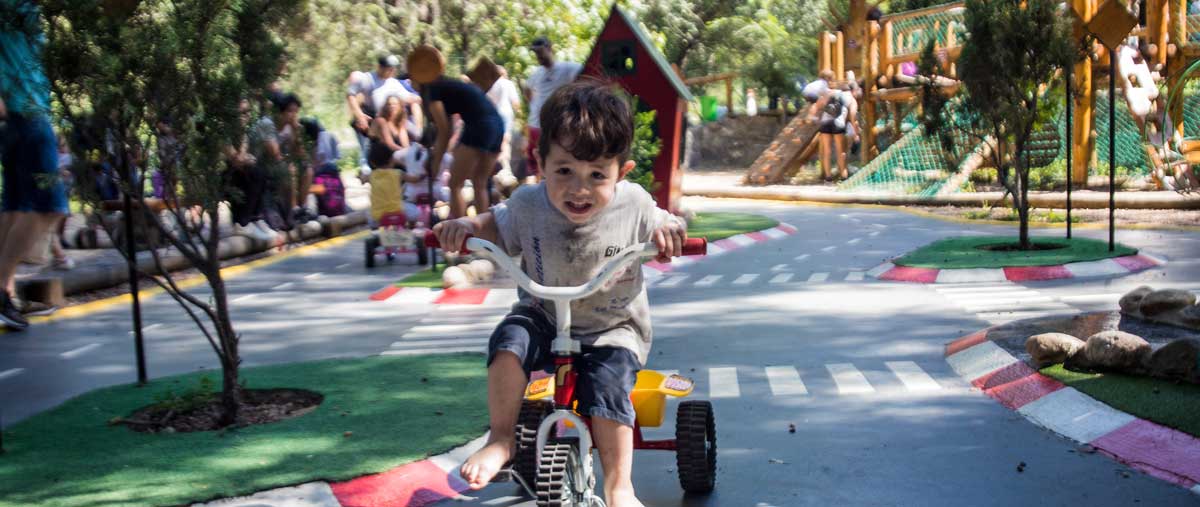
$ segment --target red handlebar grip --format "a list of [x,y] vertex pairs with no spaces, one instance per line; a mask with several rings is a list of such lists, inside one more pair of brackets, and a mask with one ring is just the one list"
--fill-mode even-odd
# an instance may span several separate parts
[[687,238],[682,248],[682,255],[687,256],[706,255],[707,251],[707,238]]
[[[424,246],[427,248],[442,248],[435,232],[431,230],[428,230],[423,240]],[[466,240],[472,237],[472,235],[467,235],[463,242],[459,251],[465,254],[470,253],[466,246]]]

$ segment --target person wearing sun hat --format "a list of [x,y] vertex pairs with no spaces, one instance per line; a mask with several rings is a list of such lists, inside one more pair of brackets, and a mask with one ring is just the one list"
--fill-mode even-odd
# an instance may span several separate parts
[[[415,88],[420,93],[426,113],[436,127],[437,136],[432,151],[429,167],[438,168],[448,150],[452,130],[451,117],[457,113],[465,124],[457,146],[452,147],[452,161],[450,171],[450,217],[455,218],[467,216],[467,205],[460,192],[468,179],[473,183],[475,209],[481,213],[489,208],[490,200],[488,183],[499,154],[503,137],[503,121],[495,107],[480,88],[482,85],[444,77],[445,61],[441,53],[433,46],[423,45],[414,49],[408,57],[407,66]],[[499,74],[481,69],[474,77],[490,87]]]

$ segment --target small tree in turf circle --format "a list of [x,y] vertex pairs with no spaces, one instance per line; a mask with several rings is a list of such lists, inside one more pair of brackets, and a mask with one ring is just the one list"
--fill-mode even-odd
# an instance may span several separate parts
[[[1019,245],[1022,250],[1031,248],[1028,229],[1029,217],[1028,193],[1030,164],[1028,153],[1035,130],[1051,123],[1060,101],[1046,98],[1061,96],[1062,79],[1055,76],[1058,70],[1071,64],[1077,47],[1071,36],[1069,15],[1059,10],[1056,2],[1049,0],[966,0],[964,21],[967,35],[957,66],[962,88],[954,98],[946,99],[933,83],[924,84],[921,121],[927,133],[937,135],[945,151],[954,152],[965,148],[957,145],[965,137],[972,146],[988,143],[990,150],[989,161],[997,170],[998,178],[1011,196],[1013,206],[1019,217]],[[920,73],[930,78],[937,73],[932,47],[928,47],[922,60]]]
[[[92,137],[91,150],[76,144],[76,179],[82,201],[98,210],[103,202],[92,186],[96,159],[107,158],[115,167],[115,179],[121,191],[140,203],[145,196],[146,156],[166,141],[154,128],[159,119],[171,118],[179,150],[173,172],[167,175],[165,205],[170,218],[164,221],[146,206],[135,207],[133,217],[181,255],[205,278],[212,293],[206,297],[188,293],[171,278],[155,240],[148,241],[155,268],[143,274],[176,300],[202,332],[219,359],[223,375],[220,426],[239,424],[244,391],[239,379],[239,337],[232,324],[225,284],[220,271],[218,209],[222,200],[250,198],[233,190],[225,161],[230,147],[240,146],[249,126],[239,106],[244,99],[261,97],[282,66],[283,44],[279,35],[291,13],[296,12],[304,0],[223,0],[201,1],[147,0],[108,0],[100,1],[46,0],[42,5],[47,42],[43,57],[60,119],[79,137]],[[136,256],[124,249],[118,246],[124,256]]]

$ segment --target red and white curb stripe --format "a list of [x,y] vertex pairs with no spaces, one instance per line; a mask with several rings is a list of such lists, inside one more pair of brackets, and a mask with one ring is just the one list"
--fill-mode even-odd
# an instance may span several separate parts
[[[796,233],[797,229],[789,224],[782,223],[769,229],[740,234],[708,243],[707,256],[711,257],[721,255],[730,251],[767,241],[782,238]],[[688,265],[704,258],[704,256],[686,256],[674,259],[668,264],[651,261],[643,264],[643,274],[645,278],[650,279],[656,278],[676,268]]]
[[196,504],[192,507],[258,507],[266,505],[296,507],[423,507],[444,500],[456,497],[468,487],[458,474],[459,466],[485,442],[486,435],[447,453],[404,465],[382,473],[363,476],[348,481],[331,483],[320,481],[260,492],[249,496],[224,499],[202,504]]
[[960,376],[1006,407],[1016,411],[1034,423],[1080,443],[1088,444],[1110,457],[1153,476],[1181,486],[1200,494],[1200,438],[1121,412],[1051,378],[1039,373],[987,338],[989,328],[952,342],[946,346],[946,360]]
[[1009,281],[1013,282],[1081,278],[1114,277],[1141,271],[1166,264],[1166,259],[1144,253],[1100,260],[1069,263],[1060,265],[1019,267],[946,269],[899,266],[889,262],[880,265],[869,271],[868,275],[881,280],[922,283],[985,283]]

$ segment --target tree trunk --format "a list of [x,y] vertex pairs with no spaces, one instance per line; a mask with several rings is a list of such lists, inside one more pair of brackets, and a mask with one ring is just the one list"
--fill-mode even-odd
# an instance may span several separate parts
[[208,267],[206,275],[209,281],[216,308],[217,321],[215,324],[222,351],[220,358],[223,376],[223,384],[221,402],[223,410],[220,423],[222,427],[238,424],[240,420],[240,410],[243,400],[242,388],[239,381],[240,354],[238,348],[239,339],[232,326],[224,281],[221,277],[218,260],[209,259],[213,263]]
[[1029,212],[1028,189],[1029,174],[1027,164],[1022,161],[1025,157],[1019,154],[1017,158],[1018,167],[1019,189],[1020,198],[1017,202],[1018,207],[1019,225],[1019,241],[1020,249],[1025,250],[1029,250],[1031,246],[1029,238]]

